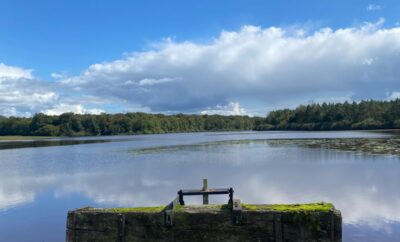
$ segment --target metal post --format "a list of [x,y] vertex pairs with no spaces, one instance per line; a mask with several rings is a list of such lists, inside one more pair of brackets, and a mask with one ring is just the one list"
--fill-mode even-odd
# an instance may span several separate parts
[[229,199],[228,204],[234,205],[233,204],[233,195],[234,191],[233,188],[230,188],[229,191]]
[[[203,186],[202,190],[205,191],[207,191],[208,187],[208,181],[207,179],[203,179]],[[208,194],[203,194],[203,205],[209,204]]]
[[179,201],[180,205],[185,205],[183,198],[183,194],[181,189],[178,193],[179,197]]

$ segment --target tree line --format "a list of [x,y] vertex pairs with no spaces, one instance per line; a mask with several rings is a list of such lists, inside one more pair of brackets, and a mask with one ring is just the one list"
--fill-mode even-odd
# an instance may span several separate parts
[[400,128],[400,99],[389,101],[383,101],[367,100],[359,102],[330,103],[301,105],[294,109],[287,109],[277,110],[269,113],[263,123],[255,127],[256,130],[349,130],[372,129],[395,129]]
[[[104,114],[97,115],[66,113],[56,116],[47,115],[39,113],[30,118],[16,117],[4,117],[0,116],[0,135],[61,136],[89,136],[131,134],[148,134],[182,132],[222,131],[231,131],[250,130],[254,129],[256,119],[246,116],[197,115],[186,115],[182,114],[170,115],[142,113],[110,114]],[[262,119],[258,118],[261,124]]]
[[379,101],[369,100],[358,102],[330,103],[301,105],[294,109],[283,109],[270,112],[265,118],[259,117],[211,115],[191,115],[181,114],[171,115],[140,113],[112,114],[101,114],[97,115],[66,113],[56,116],[52,116],[39,113],[30,118],[18,117],[6,117],[0,116],[0,135],[59,136],[89,136],[131,134],[154,134],[163,133],[217,131],[266,130],[336,130],[371,129],[393,129],[400,128],[400,99],[390,101]]

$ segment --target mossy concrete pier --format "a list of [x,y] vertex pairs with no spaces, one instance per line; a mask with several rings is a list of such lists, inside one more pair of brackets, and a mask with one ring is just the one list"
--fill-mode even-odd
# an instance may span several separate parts
[[331,203],[316,203],[314,204],[278,205],[256,205],[242,204],[239,211],[232,210],[232,205],[221,205],[177,206],[168,214],[168,223],[166,223],[166,207],[124,208],[105,209],[95,208],[85,208],[72,211],[68,213],[67,226],[67,242],[88,241],[120,241],[124,242],[143,241],[269,241],[273,242],[300,241],[341,241],[342,235],[341,226],[342,220],[340,211],[335,209]]

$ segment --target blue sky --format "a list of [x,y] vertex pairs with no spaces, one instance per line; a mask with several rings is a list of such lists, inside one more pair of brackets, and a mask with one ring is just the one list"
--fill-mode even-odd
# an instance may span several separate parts
[[[123,112],[130,111],[241,114],[263,115],[274,108],[292,107],[300,103],[327,101],[359,100],[365,98],[387,99],[399,96],[400,88],[396,70],[388,70],[387,63],[397,63],[399,36],[397,29],[400,21],[400,3],[396,1],[292,1],[69,1],[39,1],[3,0],[0,6],[0,88],[0,115],[31,115],[36,112],[58,113],[63,111],[86,112]],[[346,65],[340,66],[333,50],[335,44],[330,41],[335,38],[343,53],[347,53],[360,43],[364,48],[344,57]],[[318,43],[318,33],[327,27],[333,32],[325,36],[318,48],[311,48]],[[307,73],[316,68],[335,78],[323,80],[320,74]],[[288,55],[303,56],[300,62],[280,61]],[[332,52],[316,60],[322,50],[329,47]],[[358,61],[369,67],[362,70],[353,64]],[[278,28],[282,35],[268,38]],[[281,42],[293,47],[292,52],[286,54],[287,48]],[[349,30],[349,36],[343,36],[339,29]],[[301,48],[297,46],[311,38],[315,38]],[[300,63],[305,63],[301,70],[292,68]],[[382,38],[379,33],[383,30],[391,31]],[[290,70],[293,75],[283,75],[284,70]],[[148,59],[152,52],[158,61]],[[306,53],[300,53],[300,49],[311,49]],[[173,56],[181,61],[169,62]],[[206,59],[216,63],[209,66]],[[240,66],[244,72],[235,73]]]

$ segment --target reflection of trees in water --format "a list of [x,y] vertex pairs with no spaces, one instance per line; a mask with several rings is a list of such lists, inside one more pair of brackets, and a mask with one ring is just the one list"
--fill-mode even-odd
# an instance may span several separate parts
[[0,142],[0,150],[3,149],[11,149],[24,148],[45,147],[55,146],[74,145],[84,144],[99,143],[110,142],[114,140],[108,140],[106,139],[102,140],[98,139],[94,140],[78,140],[72,139],[70,140],[44,140],[36,141],[38,140],[30,141],[26,141],[4,142]]
[[[341,153],[324,150],[306,150],[295,147],[268,147],[251,143],[248,148],[242,146],[238,150],[236,145],[226,146],[207,146],[207,152],[196,147],[185,148],[185,152],[153,153],[134,156],[125,156],[108,158],[101,152],[101,157],[91,153],[94,157],[85,156],[85,149],[80,149],[70,161],[88,158],[86,166],[77,166],[51,163],[52,168],[46,172],[42,170],[31,170],[20,167],[19,174],[10,176],[3,174],[1,186],[8,186],[8,194],[14,188],[16,195],[21,188],[25,194],[29,194],[28,189],[32,192],[45,189],[46,186],[56,186],[59,194],[81,193],[104,206],[137,206],[165,204],[175,196],[178,189],[200,187],[201,178],[207,177],[210,181],[210,186],[217,187],[233,186],[237,196],[246,202],[257,203],[291,203],[323,201],[333,201],[343,212],[345,221],[355,223],[362,221],[372,223],[375,217],[383,216],[388,220],[400,220],[400,213],[396,208],[400,205],[400,201],[396,186],[400,181],[400,170],[395,158],[375,156],[356,156],[350,153]],[[96,161],[109,159],[109,162],[100,163]],[[42,162],[41,167],[46,170],[46,165]],[[44,175],[53,179],[41,179]],[[9,184],[21,184],[16,187]]]
[[[208,178],[210,187],[234,187],[236,197],[247,203],[295,203],[325,201],[332,202],[342,211],[345,223],[364,225],[371,228],[385,228],[387,221],[400,222],[400,196],[398,192],[400,181],[400,165],[398,157],[359,155],[348,152],[338,152],[326,149],[305,149],[298,146],[266,145],[266,141],[234,142],[219,142],[212,145],[174,146],[173,152],[169,150],[139,153],[119,152],[120,144],[116,143],[92,146],[80,146],[2,151],[2,159],[0,163],[0,209],[5,209],[11,206],[19,206],[32,202],[39,192],[54,189],[61,204],[64,198],[76,194],[82,194],[93,201],[93,204],[82,204],[82,206],[146,206],[166,204],[176,196],[176,192],[182,188],[201,188],[201,179]],[[210,202],[226,202],[226,196],[210,197]],[[125,150],[132,150],[128,143],[124,143]]]

